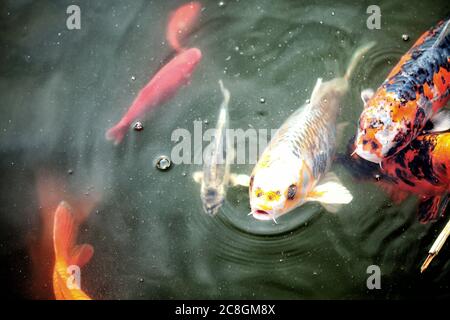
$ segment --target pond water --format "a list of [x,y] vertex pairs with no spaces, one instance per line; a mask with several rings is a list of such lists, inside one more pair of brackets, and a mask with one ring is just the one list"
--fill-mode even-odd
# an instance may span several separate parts
[[[201,121],[204,130],[214,127],[222,98],[217,81],[221,78],[231,94],[229,109],[230,128],[275,129],[308,99],[318,76],[328,80],[342,75],[352,54],[358,47],[371,41],[378,42],[357,69],[338,119],[349,123],[338,149],[342,152],[356,129],[356,122],[361,111],[360,90],[367,88],[377,88],[398,60],[421,34],[450,12],[448,1],[378,1],[381,11],[381,30],[371,30],[366,27],[368,1],[327,1],[249,0],[201,1],[203,7],[198,25],[186,40],[187,46],[201,48],[203,57],[189,84],[172,99],[154,110],[147,119],[142,119],[143,131],[130,130],[122,143],[116,146],[105,139],[105,131],[119,119],[148,80],[174,54],[165,39],[165,30],[170,12],[184,2],[178,1],[77,1],[81,11],[81,30],[68,30],[66,25],[68,1],[13,0],[0,2],[0,173],[0,238],[1,276],[10,297],[51,298],[51,282],[37,286],[32,234],[41,230],[36,182],[42,172],[62,177],[66,188],[82,199],[97,198],[95,208],[80,231],[79,241],[92,244],[96,250],[93,258],[82,270],[82,286],[93,299],[277,299],[281,298],[308,299],[395,299],[417,297],[450,297],[450,251],[447,244],[425,274],[420,274],[420,266],[445,221],[421,225],[415,215],[417,201],[413,196],[397,206],[371,182],[356,181],[342,165],[334,164],[332,168],[354,195],[354,201],[336,214],[329,214],[317,204],[307,204],[278,219],[278,225],[271,221],[257,221],[249,216],[248,194],[245,188],[231,187],[220,213],[214,219],[203,212],[198,185],[191,176],[202,167],[197,164],[175,164],[167,171],[156,170],[155,162],[161,154],[170,156],[176,143],[170,137],[178,127],[194,132],[194,121]],[[369,265],[379,265],[382,274],[380,290],[369,290],[366,285]],[[253,164],[231,165],[233,173],[250,174]],[[41,260],[41,267],[50,269],[49,261]],[[401,38],[403,34],[409,35],[409,42]]]

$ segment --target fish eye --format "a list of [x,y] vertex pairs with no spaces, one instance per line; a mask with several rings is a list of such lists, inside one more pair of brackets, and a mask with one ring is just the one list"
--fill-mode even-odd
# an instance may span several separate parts
[[262,196],[263,195],[263,191],[262,193],[261,189],[257,189],[255,193],[256,197],[258,197],[258,198]]
[[378,119],[373,119],[370,124],[371,128],[375,128],[376,129],[382,127],[384,125],[383,121],[382,121]]
[[287,195],[287,199],[292,200],[293,200],[296,194],[297,190],[297,186],[294,184],[293,184],[289,186],[288,189]]

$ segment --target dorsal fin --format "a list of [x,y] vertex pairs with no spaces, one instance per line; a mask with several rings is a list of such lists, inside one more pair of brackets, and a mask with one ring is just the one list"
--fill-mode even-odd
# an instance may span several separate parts
[[434,48],[438,46],[444,41],[445,41],[445,38],[450,35],[450,18],[445,24],[442,29],[439,36],[438,37],[433,45],[433,49]]
[[315,98],[318,94],[321,86],[322,84],[322,78],[318,78],[312,92],[310,100],[311,102],[315,100]]
[[346,71],[344,77],[344,79],[348,81],[352,75],[358,64],[363,58],[364,56],[376,43],[375,41],[372,41],[358,48],[353,54]]

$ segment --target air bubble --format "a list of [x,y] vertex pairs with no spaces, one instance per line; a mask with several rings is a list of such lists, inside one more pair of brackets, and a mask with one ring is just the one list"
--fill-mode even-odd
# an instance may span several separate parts
[[166,156],[161,156],[157,159],[156,164],[156,168],[160,170],[164,171],[169,169],[171,165],[171,160]]
[[135,131],[142,131],[144,129],[143,124],[139,121],[137,121],[134,125],[133,127]]

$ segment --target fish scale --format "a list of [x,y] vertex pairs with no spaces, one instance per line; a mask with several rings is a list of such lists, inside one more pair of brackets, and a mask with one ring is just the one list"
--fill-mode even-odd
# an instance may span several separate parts
[[350,202],[353,197],[334,174],[329,174],[327,179],[321,186],[319,182],[329,169],[336,147],[336,122],[340,107],[341,100],[348,90],[348,80],[358,62],[375,43],[371,43],[355,51],[344,77],[322,82],[322,78],[318,79],[308,102],[293,113],[279,129],[261,156],[252,173],[249,190],[250,196],[251,213],[256,219],[265,220],[274,219],[278,216],[286,213],[308,201],[320,201],[329,211],[336,212],[339,206]]
[[438,113],[449,101],[450,93],[450,19],[439,22],[436,26],[425,32],[399,61],[376,92],[364,96],[365,107],[360,117],[358,130],[355,142],[355,152],[364,159],[376,163],[380,163],[384,160],[395,155],[408,145],[415,138],[420,135],[429,120],[436,122],[445,120],[446,116]]

